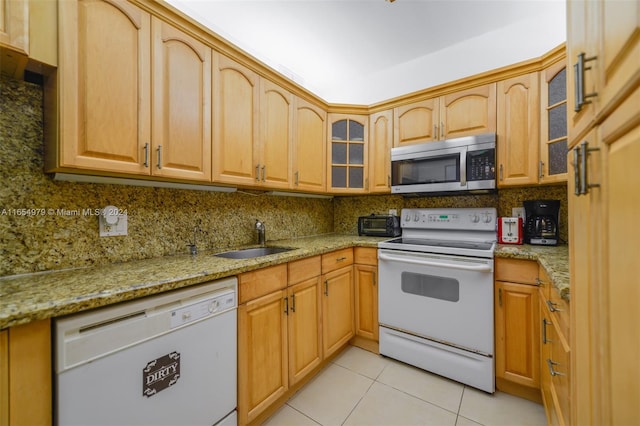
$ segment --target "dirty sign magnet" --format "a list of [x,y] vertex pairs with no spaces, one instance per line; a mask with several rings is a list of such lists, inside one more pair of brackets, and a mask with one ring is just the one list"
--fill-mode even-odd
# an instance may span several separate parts
[[177,382],[180,376],[180,353],[173,352],[149,362],[143,370],[143,395],[149,397],[171,386]]

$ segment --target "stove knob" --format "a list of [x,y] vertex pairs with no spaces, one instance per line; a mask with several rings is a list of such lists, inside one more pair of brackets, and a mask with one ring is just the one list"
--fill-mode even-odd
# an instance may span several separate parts
[[470,217],[471,222],[474,223],[478,223],[480,220],[479,216],[476,214],[471,214]]
[[418,213],[415,213],[414,217],[414,221],[417,222],[419,221],[420,217]]
[[490,223],[492,220],[492,215],[488,213],[485,215],[484,222],[486,223]]

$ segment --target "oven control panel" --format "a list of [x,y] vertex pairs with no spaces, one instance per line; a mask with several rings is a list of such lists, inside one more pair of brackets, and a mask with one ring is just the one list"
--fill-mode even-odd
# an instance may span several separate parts
[[402,228],[437,229],[470,229],[491,231],[495,229],[497,213],[495,208],[461,208],[459,209],[403,209],[402,212],[401,224]]

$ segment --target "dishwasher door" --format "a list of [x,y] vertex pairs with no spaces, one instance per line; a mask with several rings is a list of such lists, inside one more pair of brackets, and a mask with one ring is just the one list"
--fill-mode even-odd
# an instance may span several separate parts
[[56,421],[60,425],[211,425],[234,418],[236,406],[236,377],[237,280],[233,278],[106,308],[57,320],[55,324],[56,342]]

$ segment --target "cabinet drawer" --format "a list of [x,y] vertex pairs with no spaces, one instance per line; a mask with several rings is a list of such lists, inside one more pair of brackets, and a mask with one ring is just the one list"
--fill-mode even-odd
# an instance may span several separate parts
[[346,249],[338,250],[331,253],[326,254],[322,255],[322,273],[324,274],[336,270],[345,266],[353,264],[353,248],[348,248]]
[[495,279],[499,281],[505,281],[518,283],[531,284],[537,285],[538,273],[538,263],[534,261],[515,259],[496,259],[495,266]]
[[355,263],[364,265],[377,266],[377,248],[355,247],[354,250],[354,255]]
[[308,279],[321,275],[321,256],[315,256],[288,263],[288,279],[289,285],[299,283]]
[[266,295],[287,286],[287,265],[283,264],[241,274],[238,277],[239,304],[241,304],[258,297]]

